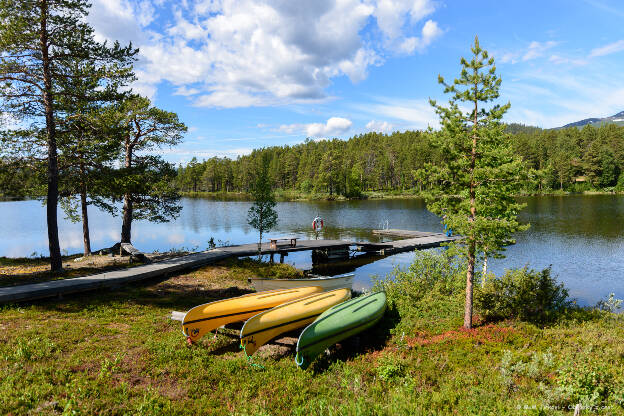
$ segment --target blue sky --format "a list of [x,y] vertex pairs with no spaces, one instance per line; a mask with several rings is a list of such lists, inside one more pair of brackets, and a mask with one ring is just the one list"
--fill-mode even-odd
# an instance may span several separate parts
[[141,50],[136,67],[138,79],[134,89],[151,98],[156,106],[177,113],[190,129],[181,145],[162,151],[168,161],[186,162],[195,156],[201,159],[217,156],[235,157],[260,147],[299,143],[307,138],[345,138],[370,131],[388,132],[437,127],[437,119],[427,99],[445,100],[436,76],[440,74],[450,81],[459,74],[459,57],[469,55],[474,35],[478,35],[482,46],[495,56],[498,73],[502,76],[501,99],[513,104],[505,120],[548,128],[589,117],[606,117],[624,109],[624,8],[619,0],[482,1],[378,0],[266,0],[94,0],[89,18],[98,39],[130,41]]

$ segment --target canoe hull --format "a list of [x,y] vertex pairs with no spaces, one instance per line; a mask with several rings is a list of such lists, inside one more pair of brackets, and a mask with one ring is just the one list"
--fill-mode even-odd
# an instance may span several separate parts
[[373,294],[359,297],[329,309],[322,314],[311,324],[302,331],[297,344],[296,364],[303,369],[307,368],[315,358],[329,347],[341,341],[357,334],[375,325],[382,317],[386,309],[386,296],[384,292],[378,292]]
[[351,288],[354,280],[354,274],[349,275],[333,277],[314,278],[306,279],[249,279],[249,281],[254,287],[258,291],[285,289],[309,286],[319,286],[323,287],[325,291],[329,291],[341,288]]
[[304,327],[312,322],[323,312],[333,306],[348,300],[351,295],[350,289],[342,288],[336,290],[313,295],[286,303],[256,315],[247,321],[240,332],[241,344],[247,355],[251,355],[264,344],[284,333]]
[[244,321],[261,312],[290,301],[323,292],[323,288],[319,286],[310,286],[306,287],[259,292],[199,305],[189,310],[185,315],[182,322],[182,332],[192,343],[198,340],[205,334],[219,327],[229,323]]

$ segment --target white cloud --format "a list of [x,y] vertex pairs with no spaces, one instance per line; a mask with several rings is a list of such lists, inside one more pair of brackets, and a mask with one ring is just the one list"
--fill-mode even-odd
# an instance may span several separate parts
[[619,52],[624,50],[624,40],[620,40],[615,42],[614,42],[598,48],[593,49],[590,53],[589,57],[594,57],[603,56]]
[[393,125],[386,121],[382,121],[370,120],[366,125],[366,129],[373,132],[391,133],[393,130]]
[[422,37],[408,37],[403,40],[398,48],[403,52],[410,54],[415,50],[422,51],[433,42],[437,38],[444,32],[438,27],[437,23],[429,19],[425,24],[422,29]]
[[428,0],[378,0],[373,14],[381,31],[390,41],[403,36],[403,28],[409,18],[412,23],[417,22],[434,12],[435,8],[433,2]]
[[184,85],[178,88],[177,88],[173,94],[174,95],[189,96],[195,95],[201,92],[199,89],[195,88],[189,88]]
[[281,125],[278,130],[285,133],[291,134],[299,131],[304,132],[309,137],[324,137],[341,135],[347,132],[353,124],[351,120],[339,117],[330,117],[326,123],[295,124]]
[[557,42],[553,41],[542,42],[534,41],[530,43],[528,49],[522,57],[522,61],[526,61],[535,59],[544,55],[545,52],[550,49],[557,45]]
[[382,116],[391,120],[396,120],[396,123],[392,123],[394,129],[398,126],[409,129],[425,129],[430,126],[435,128],[439,126],[438,118],[434,110],[426,99],[398,99],[379,97],[375,102],[357,105],[356,108],[366,114],[377,117]]
[[571,58],[554,54],[550,56],[549,61],[555,64],[560,65],[571,65],[580,66],[585,65],[589,62],[588,61],[584,59],[575,58]]
[[[366,79],[370,66],[381,65],[387,50],[404,53],[421,52],[443,33],[435,21],[427,20],[421,28],[420,21],[436,10],[431,0],[329,0],[310,2],[243,0],[185,0],[172,5],[159,0],[145,0],[134,2],[127,0],[95,0],[89,19],[95,29],[98,39],[133,41],[141,50],[136,72],[140,82],[135,85],[140,91],[153,97],[160,82],[167,81],[175,86],[177,94],[192,97],[196,106],[228,108],[287,104],[327,100],[325,90],[335,77],[346,76],[354,83]],[[375,23],[380,31],[362,31]]]
[[544,56],[546,52],[559,44],[559,42],[553,41],[540,42],[538,41],[533,41],[525,48],[520,48],[519,50],[511,52],[498,51],[493,53],[499,63],[508,63],[515,64],[519,62],[526,62]]

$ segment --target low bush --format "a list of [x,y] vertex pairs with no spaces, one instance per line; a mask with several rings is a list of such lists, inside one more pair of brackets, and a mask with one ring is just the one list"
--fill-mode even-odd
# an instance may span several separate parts
[[475,303],[483,318],[489,321],[513,318],[537,324],[544,324],[550,322],[556,318],[558,312],[572,305],[572,301],[568,297],[568,292],[564,285],[557,283],[556,279],[552,276],[550,267],[538,272],[526,267],[521,269],[507,270],[503,276],[489,278],[483,287],[478,287],[475,291]]
[[[450,251],[416,251],[414,260],[408,268],[396,268],[393,272],[381,279],[375,279],[374,291],[384,290],[386,292],[389,310],[386,315],[395,319],[398,326],[397,330],[411,330],[414,326],[414,322],[425,315],[432,314],[439,318],[446,314],[446,310],[461,304],[461,297],[465,288],[465,262],[463,257],[454,254]],[[431,311],[431,303],[436,303],[437,311]]]

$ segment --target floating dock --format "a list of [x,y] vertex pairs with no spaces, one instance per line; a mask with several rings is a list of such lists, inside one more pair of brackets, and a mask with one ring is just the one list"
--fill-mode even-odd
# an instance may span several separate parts
[[[52,297],[61,297],[65,295],[105,288],[115,288],[127,283],[168,275],[185,270],[197,268],[228,258],[252,256],[258,254],[258,243],[215,248],[202,252],[134,267],[86,276],[17,286],[0,287],[0,304],[21,302]],[[298,240],[294,246],[286,244],[271,248],[269,243],[262,243],[262,253],[272,256],[279,253],[281,262],[291,252],[312,250],[315,259],[326,260],[347,255],[351,249],[366,252],[372,252],[383,255],[390,255],[396,253],[440,246],[443,243],[453,241],[462,237],[449,237],[444,234],[402,230],[373,230],[375,234],[412,237],[405,239],[379,243],[353,242],[345,240]]]

